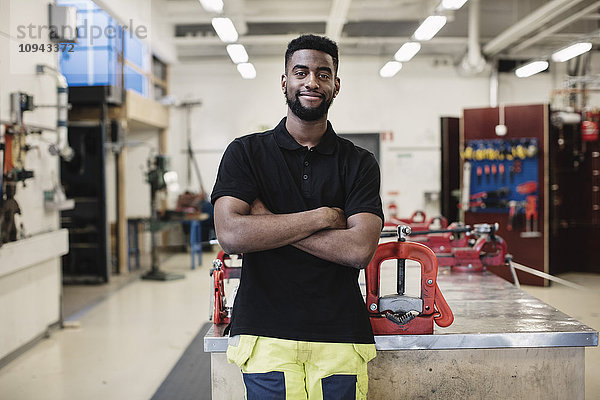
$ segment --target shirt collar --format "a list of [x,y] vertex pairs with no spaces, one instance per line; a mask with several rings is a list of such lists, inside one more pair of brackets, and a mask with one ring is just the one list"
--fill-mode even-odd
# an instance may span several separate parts
[[[274,130],[274,138],[279,147],[289,150],[296,150],[304,148],[304,146],[300,145],[290,134],[285,127],[286,117],[284,117]],[[336,146],[336,135],[332,127],[331,123],[327,120],[327,129],[321,140],[315,148],[316,151],[322,154],[328,155],[333,154]]]

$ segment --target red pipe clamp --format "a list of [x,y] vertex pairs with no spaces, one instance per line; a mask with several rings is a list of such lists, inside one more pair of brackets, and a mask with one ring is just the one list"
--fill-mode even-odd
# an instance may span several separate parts
[[[390,242],[379,245],[372,260],[366,269],[365,274],[367,293],[366,302],[374,335],[423,334],[433,334],[433,321],[440,327],[446,327],[452,324],[454,317],[437,284],[437,260],[435,255],[427,246],[412,242]],[[392,259],[406,259],[416,261],[421,264],[421,297],[422,303],[416,299],[401,295],[385,296],[385,300],[381,302],[380,291],[380,268],[383,261]],[[414,304],[420,304],[420,310],[384,309],[397,300],[398,304],[406,304],[405,299]]]

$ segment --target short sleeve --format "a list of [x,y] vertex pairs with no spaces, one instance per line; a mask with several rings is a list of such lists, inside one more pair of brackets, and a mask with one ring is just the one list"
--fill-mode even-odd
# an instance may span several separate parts
[[227,148],[224,153],[220,163],[215,184],[211,196],[211,202],[214,204],[219,197],[228,196],[232,196],[251,204],[258,196],[258,189],[250,160],[246,151],[243,142],[239,139],[235,139]]
[[345,212],[346,217],[359,213],[366,212],[374,214],[380,217],[383,223],[384,219],[380,194],[380,171],[379,166],[373,155],[365,151],[364,155],[360,159],[360,165],[353,183],[346,199]]

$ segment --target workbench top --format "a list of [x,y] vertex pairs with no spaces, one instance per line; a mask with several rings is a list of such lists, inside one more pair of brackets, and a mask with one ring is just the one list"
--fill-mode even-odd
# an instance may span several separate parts
[[[448,267],[438,271],[438,285],[454,315],[454,323],[445,329],[434,325],[434,335],[403,335],[375,336],[376,348],[382,350],[452,349],[529,348],[544,347],[581,347],[598,345],[598,332],[516,287],[503,279],[489,272],[477,273],[452,273]],[[223,336],[224,326],[213,326],[204,337],[204,352],[225,352],[227,347],[227,337]]]

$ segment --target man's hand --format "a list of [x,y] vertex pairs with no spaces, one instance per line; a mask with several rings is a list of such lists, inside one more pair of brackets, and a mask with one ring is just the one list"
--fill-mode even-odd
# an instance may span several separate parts
[[330,208],[328,207],[322,207],[328,209],[329,213],[330,223],[330,229],[347,229],[347,221],[343,210],[337,207]]
[[256,198],[256,199],[253,203],[250,208],[250,214],[253,215],[268,215],[273,213],[269,210],[267,208],[264,204],[260,199],[261,198]]
[[344,221],[343,225],[340,223],[341,228],[333,229],[325,229],[317,232],[291,245],[317,257],[340,264],[360,269],[366,267],[370,261],[377,247],[382,225],[382,220],[374,214],[368,213],[361,213],[355,214],[348,218],[346,227],[346,220],[338,208],[339,221]]

